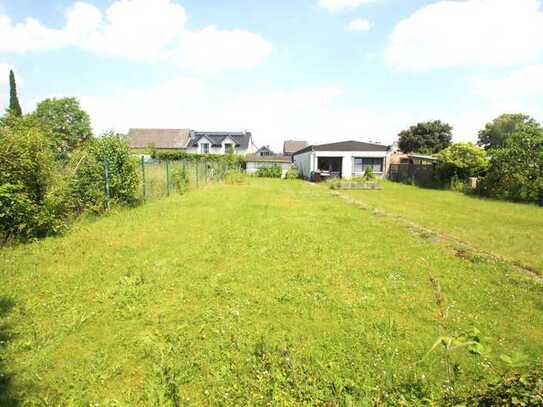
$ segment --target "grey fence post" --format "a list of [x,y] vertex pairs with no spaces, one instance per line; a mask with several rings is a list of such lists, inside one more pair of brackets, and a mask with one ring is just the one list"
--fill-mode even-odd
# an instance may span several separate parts
[[105,206],[106,210],[110,209],[110,196],[109,175],[109,165],[108,160],[106,157],[104,160],[105,186]]
[[142,180],[143,190],[143,202],[147,201],[146,200],[146,186],[145,171],[145,167],[144,156],[142,156],[141,159]]
[[169,160],[166,160],[166,188],[167,196],[170,196],[170,183],[169,166]]

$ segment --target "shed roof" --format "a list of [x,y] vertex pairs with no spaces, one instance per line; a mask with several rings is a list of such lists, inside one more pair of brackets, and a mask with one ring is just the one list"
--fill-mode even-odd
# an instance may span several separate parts
[[362,142],[350,140],[351,141],[346,141],[326,144],[316,145],[311,145],[304,148],[296,152],[292,155],[297,155],[303,153],[311,151],[348,151],[381,152],[385,152],[389,150],[389,146],[379,144]]
[[437,157],[428,155],[416,154],[415,154],[411,153],[413,154],[408,154],[408,156],[409,158],[422,160],[429,161],[437,161],[440,159]]

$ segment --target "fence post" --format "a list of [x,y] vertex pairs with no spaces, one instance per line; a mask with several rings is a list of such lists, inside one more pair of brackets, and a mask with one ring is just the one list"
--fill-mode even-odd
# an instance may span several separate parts
[[170,196],[170,184],[169,167],[169,160],[166,160],[166,188],[167,196]]
[[143,193],[143,202],[147,201],[146,200],[146,187],[145,170],[145,166],[144,157],[142,154],[141,159],[141,165],[142,175]]
[[110,196],[109,175],[109,165],[108,160],[106,157],[104,160],[104,164],[105,184],[105,206],[106,210],[110,209]]
[[195,170],[196,168],[196,186],[198,189],[199,185],[199,164],[200,164],[198,160],[196,163]]

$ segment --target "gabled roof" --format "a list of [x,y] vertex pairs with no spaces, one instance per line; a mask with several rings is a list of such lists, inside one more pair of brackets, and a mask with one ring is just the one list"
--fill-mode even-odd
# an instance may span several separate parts
[[374,152],[385,152],[389,150],[389,146],[379,144],[362,142],[356,141],[350,140],[352,141],[346,141],[326,144],[316,145],[311,145],[304,148],[296,152],[292,155],[297,155],[303,153],[311,151],[351,151]]
[[283,151],[284,154],[291,154],[306,147],[308,144],[306,141],[288,140],[284,142]]
[[147,148],[153,146],[160,149],[181,149],[186,147],[189,140],[191,131],[188,129],[130,129],[127,138],[128,143],[130,148]]
[[229,138],[236,143],[236,147],[244,150],[248,150],[251,140],[252,136],[250,132],[193,132],[193,136],[190,142],[190,146],[195,147],[197,146],[200,139],[204,137],[210,140],[213,145],[221,145],[225,139]]
[[261,147],[254,153],[258,155],[260,153],[265,152],[276,155],[275,154],[269,147],[270,146],[263,146]]

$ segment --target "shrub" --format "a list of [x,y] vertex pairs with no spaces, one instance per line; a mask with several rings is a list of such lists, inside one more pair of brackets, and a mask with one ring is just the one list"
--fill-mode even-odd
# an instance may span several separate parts
[[527,374],[523,375],[517,373],[499,379],[489,384],[487,388],[478,392],[467,399],[463,405],[484,406],[539,406],[543,405],[543,371],[539,368]]
[[471,177],[476,177],[482,175],[487,169],[489,165],[489,159],[486,151],[482,148],[472,143],[458,143],[452,145],[438,154],[439,160],[437,164],[437,176],[440,181],[448,181],[454,178],[464,181]]
[[173,169],[171,173],[171,181],[174,188],[179,194],[183,194],[187,191],[189,184],[189,176],[186,168],[184,166],[178,167]]
[[84,149],[80,151],[72,157],[73,174],[69,186],[71,206],[78,213],[88,210],[94,212],[104,211],[106,198],[105,191],[105,167],[106,161],[108,166],[110,200],[111,204],[134,205],[138,200],[137,194],[140,181],[137,168],[137,159],[131,155],[127,143],[115,134],[109,133],[95,139]]
[[226,184],[242,184],[246,183],[247,179],[247,175],[244,171],[236,170],[229,170],[224,174],[224,179]]
[[522,126],[505,141],[505,147],[490,150],[490,165],[486,175],[479,184],[478,191],[484,195],[497,198],[518,201],[536,202],[543,198],[543,130],[530,126]]
[[61,176],[55,176],[56,165],[54,161],[52,149],[47,136],[37,129],[32,129],[29,125],[20,127],[0,129],[0,240],[27,240],[33,238],[42,237],[60,230],[64,227],[59,195],[55,186]]
[[282,170],[280,166],[274,164],[273,166],[259,168],[256,173],[257,178],[258,177],[269,178],[281,178],[282,176]]
[[294,165],[292,165],[288,170],[286,176],[287,179],[296,179],[300,178],[300,176],[298,168]]
[[189,153],[182,151],[161,151],[151,147],[150,154],[153,159],[160,160],[164,160],[198,162],[203,162],[207,161],[224,163],[233,168],[244,168],[245,164],[245,158],[239,155],[233,154],[227,154],[223,155],[217,154],[199,154]]

